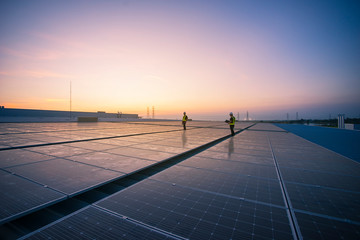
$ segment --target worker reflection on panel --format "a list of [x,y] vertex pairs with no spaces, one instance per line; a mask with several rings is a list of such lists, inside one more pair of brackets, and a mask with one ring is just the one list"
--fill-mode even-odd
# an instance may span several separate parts
[[183,148],[184,148],[187,142],[187,138],[186,133],[187,132],[183,131],[182,136],[182,144]]
[[184,112],[183,115],[182,121],[183,129],[186,130],[186,123],[188,119],[188,115],[187,117],[186,112]]
[[230,112],[230,119],[225,121],[225,122],[229,124],[231,132],[231,136],[234,136],[235,135],[234,131],[235,121],[236,120],[235,117],[234,117],[232,112]]
[[230,138],[228,148],[228,159],[232,158],[231,157],[231,155],[234,151],[234,142],[233,138]]

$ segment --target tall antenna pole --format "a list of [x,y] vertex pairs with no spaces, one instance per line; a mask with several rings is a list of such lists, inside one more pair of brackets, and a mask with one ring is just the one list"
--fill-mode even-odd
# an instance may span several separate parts
[[71,117],[72,114],[72,83],[70,80],[70,122],[71,120],[72,115]]

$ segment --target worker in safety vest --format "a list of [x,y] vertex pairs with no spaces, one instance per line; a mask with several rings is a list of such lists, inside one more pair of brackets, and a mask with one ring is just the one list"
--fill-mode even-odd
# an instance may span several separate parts
[[226,122],[229,124],[231,132],[232,137],[233,136],[235,135],[234,131],[235,121],[236,120],[235,117],[234,117],[232,112],[230,112],[230,119]]
[[187,117],[186,112],[183,113],[182,124],[185,131],[186,129],[186,123],[188,119],[188,115]]

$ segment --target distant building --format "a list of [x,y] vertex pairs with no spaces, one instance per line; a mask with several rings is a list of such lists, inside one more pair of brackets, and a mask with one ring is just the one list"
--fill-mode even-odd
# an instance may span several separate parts
[[[17,122],[23,119],[30,122],[39,120],[44,121],[70,121],[75,120],[79,117],[96,117],[106,119],[118,118],[118,113],[107,113],[102,111],[96,112],[77,112],[71,111],[71,119],[69,116],[69,111],[40,110],[26,109],[22,109],[4,108],[1,105],[0,110],[0,122],[10,122],[14,121]],[[121,114],[121,118],[126,119],[139,119],[138,114]]]
[[345,129],[352,130],[360,130],[360,124],[345,123]]

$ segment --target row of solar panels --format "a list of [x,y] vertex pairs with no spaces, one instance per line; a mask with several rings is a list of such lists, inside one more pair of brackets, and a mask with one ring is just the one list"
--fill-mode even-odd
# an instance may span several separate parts
[[[109,197],[66,217],[27,236],[31,239],[60,238],[118,239],[120,235],[125,239],[184,239],[290,239],[296,236],[306,239],[359,239],[359,192],[359,164],[328,150],[318,146],[269,124],[258,124],[248,130],[159,173],[152,176]],[[91,153],[81,153],[51,160],[43,160],[44,163],[55,161],[66,161],[66,165],[85,163],[87,167],[111,165],[112,158],[107,153],[129,158],[129,166],[136,159],[143,161],[156,162],[156,159],[144,158],[147,154],[136,156],[137,152],[145,149],[160,153],[159,159],[164,158],[161,151],[174,154],[184,141],[183,131],[182,133],[166,133],[166,139],[146,139],[150,141],[138,141],[131,145],[108,149],[99,148]],[[192,148],[194,143],[208,137],[206,141],[228,134],[228,130],[198,129],[185,132],[186,144]],[[284,199],[288,200],[291,209],[287,209]],[[285,193],[282,192],[281,183],[284,184]],[[32,170],[23,170],[25,174]],[[72,191],[64,187],[63,191]],[[114,168],[118,165],[113,162]]]
[[[293,228],[298,228],[298,236],[307,239],[355,239],[359,237],[359,177],[358,164],[352,161],[288,133],[274,131],[273,126],[258,125],[252,129],[266,131],[247,131],[174,166],[97,203],[90,207],[52,226],[47,227],[31,237],[57,237],[58,229],[72,229],[62,235],[74,237],[84,234],[92,235],[91,231],[102,232],[98,238],[110,238],[121,233],[130,239],[134,237],[159,239],[165,238],[216,239],[290,239],[294,237]],[[277,161],[295,222],[291,223],[283,198],[275,165]],[[91,224],[92,219],[106,219],[112,223],[111,227],[101,225],[100,221]],[[122,222],[133,226],[124,229]],[[85,221],[87,224],[80,226],[78,224]],[[128,229],[142,228],[134,231]]]
[[[212,129],[204,132],[201,128],[185,132],[179,131],[157,134],[141,135],[123,138],[118,138],[52,145],[0,151],[0,170],[1,207],[0,214],[2,223],[35,210],[80,193],[104,183],[112,181],[165,160],[185,151],[213,140],[228,133],[226,130]],[[158,132],[175,130],[172,126],[154,126],[143,125],[119,124],[122,131],[125,127],[124,134],[129,134],[129,127],[132,133],[138,133],[153,131]],[[90,134],[101,131],[111,136],[119,133],[111,128],[97,128],[89,129]],[[18,135],[5,134],[0,137],[5,141],[20,136]],[[49,137],[56,138],[61,129],[51,132],[46,132]],[[32,140],[30,133],[19,137]],[[39,138],[35,134],[33,138]],[[47,137],[41,140],[46,141]]]

